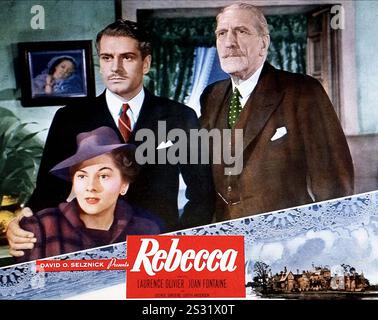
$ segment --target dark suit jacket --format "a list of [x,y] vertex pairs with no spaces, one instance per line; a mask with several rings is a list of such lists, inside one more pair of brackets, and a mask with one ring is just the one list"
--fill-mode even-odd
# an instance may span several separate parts
[[[160,216],[166,225],[168,231],[172,230],[210,223],[214,207],[210,166],[206,165],[198,165],[144,164],[136,182],[130,185],[126,198],[130,203],[145,209]],[[111,115],[106,103],[105,92],[101,95],[85,103],[68,105],[58,110],[52,122],[46,142],[37,179],[36,188],[27,205],[35,212],[48,207],[55,207],[66,199],[71,189],[71,184],[51,175],[48,171],[58,163],[76,152],[76,137],[79,133],[93,130],[101,126],[108,126],[112,128],[122,137]],[[156,148],[159,144],[157,130],[159,121],[166,121],[167,132],[172,129],[177,128],[183,129],[187,134],[192,129],[199,129],[199,123],[194,111],[185,105],[163,98],[155,96],[145,90],[145,99],[138,119],[129,141],[137,146],[142,143],[135,140],[135,132],[140,129],[149,128],[156,136]],[[178,203],[179,173],[180,171],[187,186],[186,195],[188,201],[179,222]]]
[[[216,209],[217,220],[236,218],[305,204],[314,201],[319,201],[353,194],[353,166],[346,140],[333,107],[321,84],[312,77],[277,70],[266,62],[257,85],[242,111],[235,128],[243,129],[243,169],[240,175],[229,176],[224,174],[224,165],[213,165],[212,169],[215,187],[218,195]],[[232,88],[231,79],[218,82],[207,87],[201,97],[202,114],[201,125],[208,129],[217,128],[222,129],[227,128],[227,114]],[[279,127],[286,128],[287,133],[278,139],[272,139]]]

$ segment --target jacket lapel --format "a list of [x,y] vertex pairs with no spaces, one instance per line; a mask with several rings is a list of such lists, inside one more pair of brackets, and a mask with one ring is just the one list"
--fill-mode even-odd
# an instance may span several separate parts
[[154,104],[154,97],[149,91],[144,88],[145,92],[145,96],[140,113],[134,128],[130,137],[129,142],[139,144],[135,142],[135,133],[140,129],[147,128],[153,130],[155,124],[161,117],[159,109]]
[[107,104],[105,91],[95,99],[96,108],[92,108],[91,111],[92,116],[94,120],[99,122],[97,127],[102,126],[107,126],[111,128],[117,133],[120,140],[120,141],[124,141],[122,135],[119,130],[118,126],[115,122],[110,112],[109,108]]
[[126,228],[127,228],[129,224],[132,220],[134,215],[134,211],[133,209],[128,203],[121,199],[118,199],[114,214],[114,221],[110,230],[112,231],[111,243],[113,243],[118,240],[121,236],[127,232]]
[[[219,85],[215,86],[208,99],[208,104],[207,119],[202,118],[201,121],[203,127],[210,130],[216,127],[216,124],[223,111],[225,106],[229,104],[231,93],[231,81],[232,80],[229,79],[222,81]],[[219,99],[219,97],[224,97],[223,99]]]
[[269,63],[265,63],[263,70],[257,85],[254,91],[248,100],[245,107],[248,114],[246,124],[244,127],[243,149],[244,151],[262,130],[265,126],[270,117],[282,100],[284,95],[284,92],[280,90],[278,81],[275,76],[275,70]]

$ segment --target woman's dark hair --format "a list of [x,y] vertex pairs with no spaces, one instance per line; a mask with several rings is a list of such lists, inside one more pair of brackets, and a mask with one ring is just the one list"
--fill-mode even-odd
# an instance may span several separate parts
[[135,159],[135,150],[125,149],[120,148],[122,149],[116,149],[111,152],[115,164],[119,169],[124,180],[130,183],[134,182],[140,170],[140,166],[137,163]]
[[[130,183],[134,182],[140,170],[140,166],[137,163],[135,159],[135,148],[129,148],[125,149],[119,148],[120,149],[115,149],[109,153],[112,157],[115,164],[120,171],[122,177],[126,182]],[[71,181],[73,181],[73,178],[81,163],[79,163],[69,168]]]
[[62,62],[63,61],[67,60],[72,62],[76,70],[77,66],[75,59],[71,57],[67,56],[61,56],[63,57],[59,57],[51,63],[48,67],[48,74],[52,75],[55,71],[56,66]]

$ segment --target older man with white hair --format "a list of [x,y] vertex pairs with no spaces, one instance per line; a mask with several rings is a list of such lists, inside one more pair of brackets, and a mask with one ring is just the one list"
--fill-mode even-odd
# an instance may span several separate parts
[[[243,154],[238,156],[243,156],[243,171],[238,175],[228,174],[224,164],[213,164],[212,169],[217,195],[216,216],[219,221],[280,209],[353,194],[353,165],[345,137],[334,109],[324,89],[317,80],[309,76],[277,70],[266,61],[270,40],[268,24],[263,14],[257,7],[242,3],[237,3],[223,8],[217,17],[216,33],[216,43],[222,69],[230,75],[230,79],[220,81],[210,85],[205,89],[201,97],[201,124],[206,129],[243,129]],[[231,150],[235,150],[232,143]]]

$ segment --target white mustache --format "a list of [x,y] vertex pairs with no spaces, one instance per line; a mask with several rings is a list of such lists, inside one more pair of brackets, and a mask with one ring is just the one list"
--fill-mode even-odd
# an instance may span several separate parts
[[221,57],[223,58],[236,57],[240,57],[245,56],[241,53],[233,52],[225,54]]

